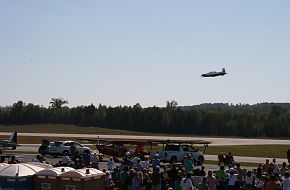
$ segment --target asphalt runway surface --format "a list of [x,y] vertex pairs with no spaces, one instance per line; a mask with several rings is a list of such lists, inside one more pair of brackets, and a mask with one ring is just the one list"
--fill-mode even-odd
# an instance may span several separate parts
[[[29,136],[34,137],[34,136],[46,138],[49,137],[63,137],[86,138],[97,139],[99,138],[111,140],[118,139],[125,139],[129,140],[132,139],[137,140],[135,139],[146,140],[151,139],[168,140],[168,139],[175,140],[199,140],[210,141],[212,146],[236,145],[252,145],[279,144],[290,145],[290,140],[286,140],[264,139],[259,139],[237,138],[220,138],[198,137],[192,137],[170,136],[145,136],[123,135],[102,135],[80,134],[65,134],[43,133],[18,133],[18,136]],[[261,163],[265,162],[266,158],[256,157],[249,157],[235,156],[235,161],[242,162]],[[40,144],[23,144],[17,147],[17,151],[22,152],[37,152]],[[205,160],[217,160],[217,155],[205,155]],[[287,162],[287,159],[283,159],[277,158],[277,163]],[[0,135],[6,135],[8,136],[12,133],[8,132],[0,132]],[[272,159],[271,157],[267,159]]]
[[[181,140],[195,141],[199,140],[208,141],[212,143],[210,144],[216,146],[233,145],[258,145],[275,144],[279,144],[290,145],[290,140],[283,140],[267,139],[263,139],[241,138],[221,138],[199,137],[177,136],[147,136],[125,135],[105,135],[83,134],[69,134],[41,133],[18,133],[18,136],[43,137],[63,137],[86,138],[93,139],[97,140],[98,138],[102,139],[113,140],[119,139],[134,140],[164,140],[164,141],[169,139],[172,140]],[[8,132],[0,132],[0,135],[6,135],[8,136],[12,133]]]

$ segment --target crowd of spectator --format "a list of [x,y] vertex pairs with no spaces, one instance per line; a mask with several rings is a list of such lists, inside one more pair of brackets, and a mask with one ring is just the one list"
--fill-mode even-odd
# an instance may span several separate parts
[[139,157],[130,158],[130,156],[125,156],[122,164],[111,169],[113,170],[104,170],[106,173],[106,189],[135,190],[195,190],[240,190],[238,189],[250,190],[254,189],[261,190],[290,190],[290,176],[285,161],[280,168],[274,158],[271,163],[267,158],[265,163],[259,164],[257,168],[249,170],[241,167],[240,163],[232,163],[232,165],[225,166],[222,162],[219,169],[215,171],[206,169],[204,166],[194,167],[192,159],[189,155],[186,157],[183,163],[178,164],[160,165],[160,161],[157,154],[151,161],[147,160],[141,162]]
[[[186,156],[183,163],[162,164],[157,154],[150,161],[148,157],[141,161],[140,157],[136,156],[131,156],[128,152],[122,160],[120,164],[116,164],[111,156],[107,162],[106,168],[102,168],[105,175],[105,186],[106,190],[196,190],[240,190],[238,189],[250,190],[254,189],[261,190],[290,190],[290,174],[286,162],[282,163],[280,168],[275,159],[270,160],[266,158],[265,163],[258,164],[257,168],[249,170],[241,167],[240,163],[233,162],[231,165],[225,165],[221,162],[218,170],[211,170],[202,166],[195,167],[191,156]],[[92,154],[93,155],[85,153],[81,156],[77,152],[73,155],[63,155],[60,161],[54,166],[69,166],[77,169],[87,167],[91,167],[99,169],[99,165],[100,159],[96,153]],[[47,163],[46,158],[40,155],[38,155],[31,161]],[[8,163],[13,164],[19,163],[15,156],[12,156]],[[5,158],[1,157],[1,162],[5,162]]]

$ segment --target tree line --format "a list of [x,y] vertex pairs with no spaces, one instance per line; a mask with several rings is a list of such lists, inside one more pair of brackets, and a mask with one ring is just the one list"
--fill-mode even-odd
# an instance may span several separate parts
[[46,123],[65,124],[72,124],[85,127],[89,126],[145,132],[198,135],[217,136],[231,136],[254,137],[290,137],[290,104],[286,103],[266,103],[251,105],[208,104],[204,104],[193,106],[178,106],[176,101],[168,101],[164,107],[156,107],[156,106],[144,108],[138,103],[132,106],[123,106],[109,107],[100,104],[96,106],[92,104],[85,106],[70,107],[64,106],[69,102],[61,98],[53,98],[48,108],[30,103],[26,103],[19,101],[10,106],[0,107],[0,124],[5,125],[46,124]]

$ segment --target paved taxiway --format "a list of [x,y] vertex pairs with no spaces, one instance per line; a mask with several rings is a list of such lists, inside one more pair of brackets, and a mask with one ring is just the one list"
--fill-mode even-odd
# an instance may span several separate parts
[[[265,163],[265,160],[266,158],[256,157],[250,157],[236,156],[234,157],[236,162],[244,162],[257,163],[257,167],[258,165],[258,163]],[[35,155],[33,154],[20,154],[16,156],[23,162],[28,162],[32,161],[33,158],[35,158]],[[57,158],[52,157],[50,156],[46,156],[48,162],[49,161],[53,165],[57,163],[61,160],[61,157]],[[205,155],[205,159],[208,160],[218,161],[217,160],[217,155]],[[278,164],[282,164],[282,162],[286,162],[287,164],[287,159],[277,158],[276,160]],[[100,163],[102,168],[106,168],[107,161]],[[271,162],[272,160],[272,158],[268,158]],[[214,165],[210,165],[212,166],[219,167],[215,165]],[[11,153],[13,152],[8,153],[11,154]]]

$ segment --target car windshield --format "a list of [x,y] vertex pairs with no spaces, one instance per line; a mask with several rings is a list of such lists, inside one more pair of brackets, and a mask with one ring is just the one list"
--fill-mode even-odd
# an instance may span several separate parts
[[165,151],[179,151],[179,145],[171,144],[167,144],[165,148]]
[[53,143],[54,146],[58,146],[63,143],[61,141],[57,141]]
[[84,147],[79,143],[76,142],[72,144],[76,145],[74,146],[80,147]]

